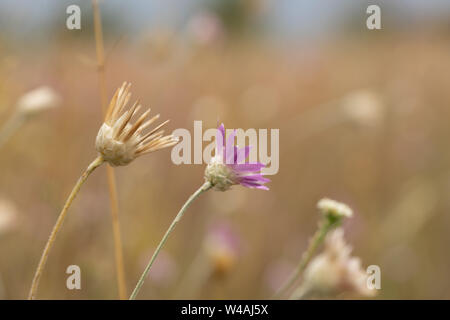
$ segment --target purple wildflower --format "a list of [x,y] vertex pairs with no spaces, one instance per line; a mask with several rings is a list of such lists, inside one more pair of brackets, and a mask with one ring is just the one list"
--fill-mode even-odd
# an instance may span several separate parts
[[223,248],[227,251],[233,252],[233,255],[237,255],[241,249],[241,242],[240,238],[238,234],[231,224],[226,221],[221,221],[213,224],[209,226],[205,240],[205,246],[207,250],[212,249],[212,251]]
[[266,166],[260,162],[252,163],[244,163],[249,155],[251,145],[243,148],[239,148],[233,144],[236,136],[236,129],[229,135],[225,144],[225,129],[223,123],[217,128],[215,155],[211,160],[205,171],[205,179],[210,182],[215,189],[221,191],[226,191],[233,185],[239,184],[245,187],[266,190],[270,189],[263,184],[271,181],[263,176],[260,170]]
[[240,237],[230,224],[223,221],[219,223],[216,223],[210,227],[204,242],[204,246],[205,252],[211,264],[213,273],[219,276],[227,274],[235,265],[241,250],[241,244]]

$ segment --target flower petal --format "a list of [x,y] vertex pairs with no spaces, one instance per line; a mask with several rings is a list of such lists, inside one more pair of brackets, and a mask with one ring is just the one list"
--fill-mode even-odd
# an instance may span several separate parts
[[259,163],[249,163],[235,164],[231,166],[233,170],[237,171],[238,172],[257,172],[266,166],[264,164],[257,162]]
[[216,147],[215,151],[217,156],[221,156],[223,158],[225,142],[225,130],[223,122],[218,128],[216,134]]
[[237,148],[236,146],[235,153],[235,159],[234,163],[236,164],[240,164],[245,163],[245,161],[247,158],[249,154],[251,146],[247,146],[243,148]]
[[252,188],[254,188],[264,190],[269,190],[269,188],[268,187],[264,185],[254,184],[242,182],[240,184],[245,187]]
[[248,183],[263,183],[270,182],[270,179],[264,177],[264,176],[260,174],[255,174],[257,175],[252,175],[244,176],[241,181],[244,181]]
[[234,131],[228,136],[225,148],[225,157],[226,164],[233,164],[234,158],[234,153],[235,155],[234,148],[234,141],[236,134],[236,130],[232,130]]

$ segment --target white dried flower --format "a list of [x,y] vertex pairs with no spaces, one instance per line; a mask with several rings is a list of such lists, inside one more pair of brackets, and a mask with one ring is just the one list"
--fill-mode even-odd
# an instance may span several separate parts
[[318,202],[317,207],[322,214],[326,215],[330,215],[337,218],[346,217],[350,217],[354,214],[353,213],[352,209],[345,204],[331,199],[325,198],[323,198]]
[[150,114],[150,108],[146,111],[138,118],[134,124],[130,122],[133,116],[138,112],[141,107],[137,100],[130,109],[124,111],[131,95],[129,89],[131,85],[124,82],[122,86],[117,90],[110,103],[104,122],[99,131],[96,140],[96,149],[108,163],[114,166],[126,165],[139,156],[155,151],[175,145],[179,140],[172,135],[163,136],[164,131],[160,130],[169,120],[164,122],[145,134],[141,132],[159,118],[159,114],[146,121],[147,116]]
[[49,109],[56,107],[60,104],[61,100],[60,96],[51,88],[47,86],[43,86],[28,92],[19,99],[17,103],[17,109],[19,113],[25,116],[31,116],[42,112]]
[[347,115],[351,120],[360,125],[365,126],[376,126],[381,122],[384,115],[384,105],[379,96],[374,92],[370,90],[363,89],[351,93],[343,99],[342,109],[345,115]]
[[0,235],[4,232],[11,228],[15,224],[17,217],[17,210],[14,204],[9,201],[2,199],[0,199]]
[[362,267],[360,259],[350,255],[352,248],[345,243],[343,230],[339,228],[330,233],[325,240],[325,248],[323,252],[312,260],[304,272],[304,281],[301,290],[310,294],[331,295],[336,295],[343,292],[348,292],[364,296],[371,296],[375,294],[375,290],[368,288],[367,283],[368,275]]

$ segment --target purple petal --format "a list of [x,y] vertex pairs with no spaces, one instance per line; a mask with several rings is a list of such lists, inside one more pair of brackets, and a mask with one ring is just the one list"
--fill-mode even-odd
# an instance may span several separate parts
[[226,163],[229,164],[233,164],[234,156],[234,141],[236,134],[236,130],[232,130],[234,131],[228,136],[227,141],[225,148],[225,155]]
[[235,162],[233,163],[237,164],[240,163],[244,163],[248,156],[250,151],[251,146],[247,146],[243,148],[237,148],[237,149],[235,157]]
[[241,181],[243,181],[247,183],[263,183],[270,182],[270,179],[266,178],[260,174],[256,174],[258,175],[254,175],[244,176]]
[[221,156],[223,156],[223,151],[225,143],[225,130],[223,122],[218,128],[216,134],[216,155]]
[[236,146],[234,146],[233,153],[234,151],[233,155],[234,153],[234,161],[231,163],[236,164],[237,162],[237,160],[239,152],[239,148]]
[[254,188],[264,190],[269,190],[269,188],[267,186],[263,185],[253,184],[242,182],[240,184],[245,187],[252,188]]
[[265,167],[265,165],[261,163],[245,163],[241,164],[237,164],[230,166],[234,169],[233,170],[240,172],[255,172],[260,171],[260,169]]
[[225,137],[225,130],[223,122],[218,128],[218,131],[221,133],[222,137]]

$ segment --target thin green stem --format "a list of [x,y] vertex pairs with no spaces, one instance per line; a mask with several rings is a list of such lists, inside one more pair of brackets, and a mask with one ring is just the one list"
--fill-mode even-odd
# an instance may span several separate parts
[[209,182],[205,182],[196,192],[192,194],[182,207],[164,235],[154,253],[145,269],[138,282],[130,297],[130,300],[134,300],[139,292],[157,256],[167,240],[169,236],[183,216],[186,210],[195,199],[201,194],[208,190],[213,186]]
[[67,214],[69,208],[79,191],[84,182],[85,182],[92,172],[104,162],[104,159],[99,155],[88,167],[82,175],[78,180],[71,192],[59,216],[47,242],[43,252],[39,263],[34,276],[28,298],[30,300],[35,299],[40,279],[50,251],[58,233]]
[[301,275],[313,256],[318,247],[321,245],[327,233],[336,225],[336,221],[331,220],[327,217],[324,217],[322,222],[318,225],[320,226],[311,239],[309,245],[307,249],[304,253],[298,265],[288,279],[277,292],[274,296],[274,298],[280,298],[297,280]]

